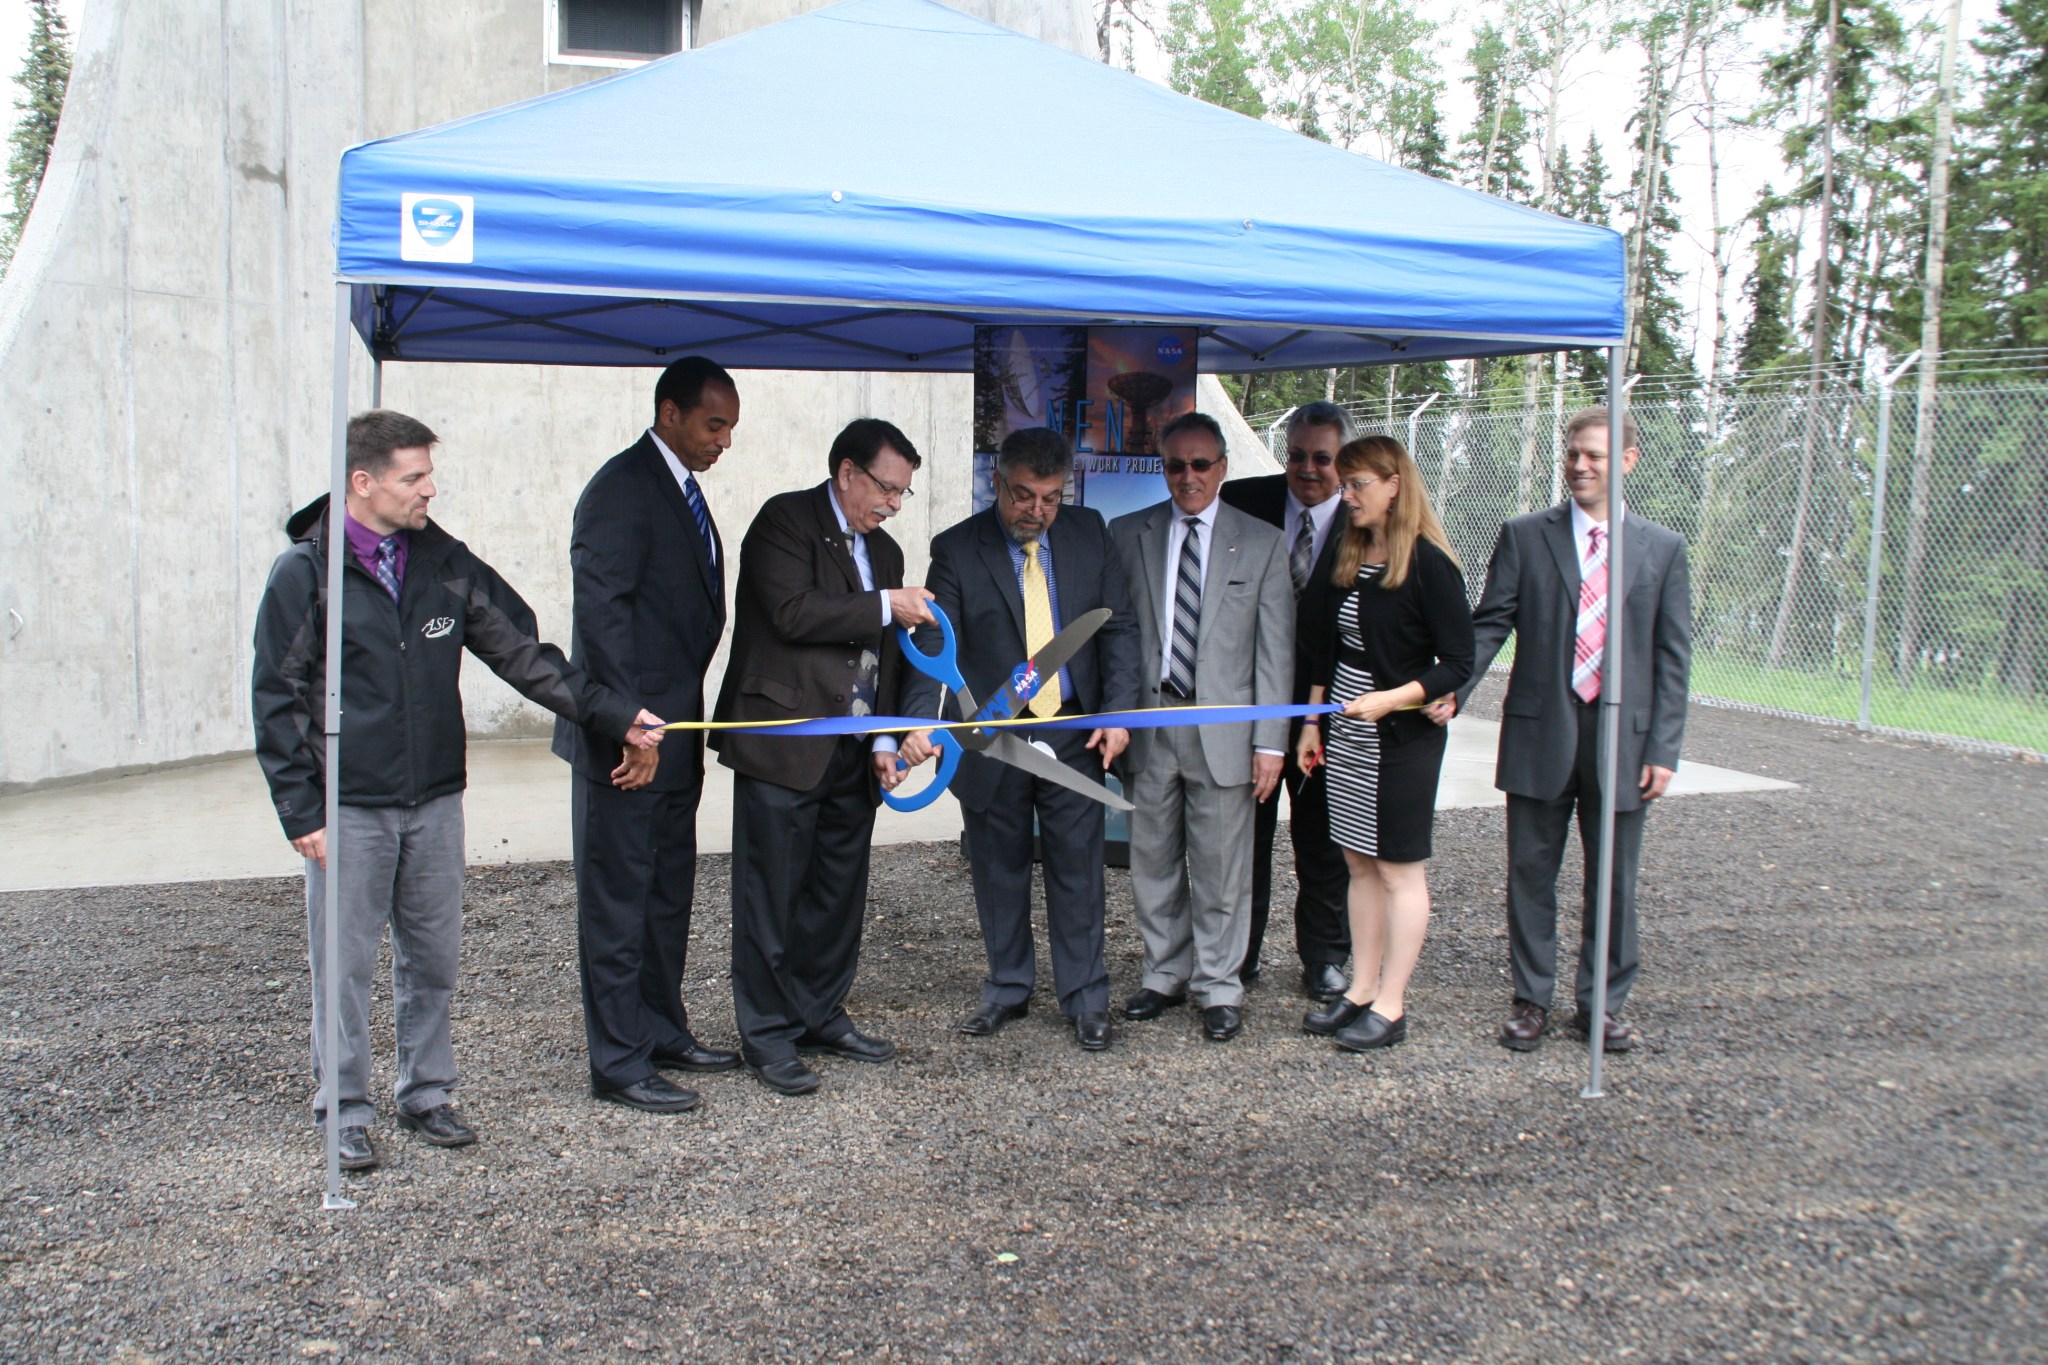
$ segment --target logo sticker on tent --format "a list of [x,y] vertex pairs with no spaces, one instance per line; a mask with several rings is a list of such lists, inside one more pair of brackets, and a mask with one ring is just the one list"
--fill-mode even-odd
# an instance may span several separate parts
[[400,254],[401,260],[464,264],[472,263],[474,255],[474,198],[466,195],[417,193],[406,193],[401,196]]

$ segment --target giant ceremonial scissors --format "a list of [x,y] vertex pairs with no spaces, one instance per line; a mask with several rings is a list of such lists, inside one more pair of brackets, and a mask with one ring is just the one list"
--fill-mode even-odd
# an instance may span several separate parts
[[[955,635],[950,620],[936,602],[926,603],[940,630],[941,644],[936,654],[925,654],[907,628],[897,626],[904,656],[910,665],[942,685],[940,709],[944,710],[944,690],[951,690],[968,722],[1011,720],[1112,615],[1108,608],[1098,608],[1076,618],[1012,673],[1009,681],[988,703],[978,706],[959,668]],[[904,798],[885,792],[882,799],[894,810],[909,812],[927,807],[947,788],[965,751],[976,751],[1125,812],[1135,809],[1130,802],[1080,774],[1044,750],[1003,729],[934,729],[930,741],[939,758],[936,776],[924,789]]]

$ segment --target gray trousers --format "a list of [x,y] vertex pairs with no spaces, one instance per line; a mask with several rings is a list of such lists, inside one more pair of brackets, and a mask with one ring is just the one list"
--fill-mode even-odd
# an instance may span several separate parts
[[1130,797],[1136,808],[1129,816],[1131,877],[1136,921],[1144,950],[1142,987],[1170,996],[1186,990],[1200,1008],[1241,1005],[1244,994],[1239,975],[1249,939],[1254,808],[1253,783],[1222,787],[1211,780],[1196,727],[1166,727],[1155,732],[1146,767],[1133,776]]
[[[393,1002],[398,1061],[395,1101],[401,1110],[418,1114],[450,1101],[457,1077],[450,1037],[450,1008],[459,968],[464,860],[464,820],[460,792],[412,808],[343,806],[329,828],[330,850],[338,827],[340,838],[338,999],[340,1120],[343,1126],[368,1125],[376,1114],[370,1095],[369,996],[379,946],[386,924],[391,928],[393,949]],[[305,865],[312,994],[312,1062],[316,1089],[314,1119],[323,1122],[327,1107],[322,1061],[325,997],[326,873],[310,860]]]

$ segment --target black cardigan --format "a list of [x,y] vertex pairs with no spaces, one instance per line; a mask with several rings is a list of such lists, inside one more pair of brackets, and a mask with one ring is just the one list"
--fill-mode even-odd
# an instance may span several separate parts
[[[1418,540],[1408,578],[1396,589],[1367,585],[1359,610],[1363,663],[1380,691],[1419,681],[1430,701],[1456,690],[1469,678],[1474,664],[1474,628],[1463,573],[1447,553],[1431,542]],[[1324,686],[1327,700],[1338,661],[1338,621],[1359,588],[1355,585],[1327,592],[1303,651],[1313,668],[1308,681]],[[1419,711],[1396,711],[1377,722],[1382,740],[1396,743],[1441,730]]]

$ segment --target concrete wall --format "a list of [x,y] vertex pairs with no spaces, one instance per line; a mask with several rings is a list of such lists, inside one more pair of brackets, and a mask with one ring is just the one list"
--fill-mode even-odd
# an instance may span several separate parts
[[[287,514],[326,488],[333,328],[331,225],[337,155],[349,143],[409,130],[607,74],[547,60],[546,0],[480,0],[448,5],[379,0],[88,0],[79,19],[75,72],[49,174],[0,298],[0,475],[14,502],[0,537],[0,789],[247,748],[250,626]],[[498,566],[536,608],[545,634],[562,641],[570,623],[566,541],[573,502],[588,474],[646,426],[655,371],[392,365],[384,370],[383,402],[421,416],[443,436],[436,518]],[[832,433],[853,416],[881,415],[903,427],[927,457],[917,497],[894,529],[921,575],[930,535],[967,510],[970,383],[965,376],[742,374],[742,416],[733,452],[706,481],[707,496],[732,543],[768,494],[818,480]],[[957,7],[1092,56],[1088,0],[957,0]],[[465,709],[477,733],[540,733],[543,716],[477,665],[464,675]],[[799,0],[705,0],[700,42],[819,7]],[[370,403],[370,366],[355,348],[352,408]],[[1228,410],[1219,386],[1208,382],[1203,406]],[[1232,445],[1250,457],[1257,444],[1244,430]]]

